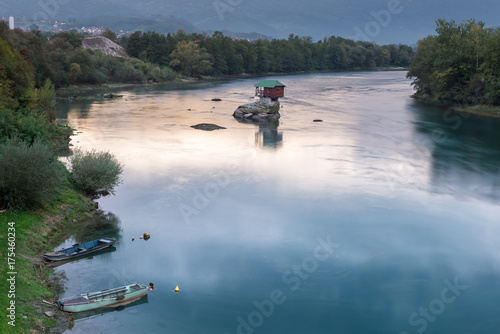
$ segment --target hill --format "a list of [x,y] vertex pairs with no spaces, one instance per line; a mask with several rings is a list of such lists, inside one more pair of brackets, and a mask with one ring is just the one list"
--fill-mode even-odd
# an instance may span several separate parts
[[[367,39],[383,44],[392,43],[413,43],[427,35],[434,34],[435,20],[441,18],[458,22],[471,18],[484,21],[489,26],[499,26],[500,0],[484,0],[477,2],[466,0],[422,0],[418,1],[404,0],[335,0],[313,0],[305,2],[301,0],[289,0],[285,2],[276,0],[256,0],[252,1],[232,0],[216,0],[212,1],[194,0],[187,2],[178,2],[163,0],[145,0],[139,1],[125,0],[89,1],[64,0],[37,2],[29,0],[8,1],[0,0],[0,16],[40,17],[44,15],[65,20],[71,17],[79,19],[102,16],[149,18],[154,15],[162,15],[171,21],[180,20],[179,24],[189,22],[199,31],[210,30],[228,30],[236,32],[253,32],[279,38],[287,37],[291,33],[301,36],[312,36],[315,40],[332,35],[348,38],[361,38],[361,31]],[[43,3],[56,3],[51,7],[45,9]],[[150,26],[157,29],[155,25]]]

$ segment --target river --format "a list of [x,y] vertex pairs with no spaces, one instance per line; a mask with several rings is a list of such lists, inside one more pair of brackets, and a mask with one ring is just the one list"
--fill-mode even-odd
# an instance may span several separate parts
[[[77,148],[111,151],[124,166],[123,182],[114,194],[97,200],[104,214],[92,221],[84,232],[67,240],[64,245],[107,236],[119,239],[112,251],[62,265],[55,270],[66,275],[65,296],[129,284],[154,282],[156,288],[146,299],[128,307],[81,315],[67,333],[364,333],[402,334],[425,333],[497,333],[500,325],[500,119],[451,112],[422,104],[410,98],[413,90],[404,72],[353,72],[269,77],[286,84],[279,125],[240,123],[231,116],[236,107],[253,100],[255,78],[220,82],[182,83],[118,89],[123,98],[58,104],[58,121],[67,122],[78,130],[71,143]],[[199,123],[215,123],[228,129],[209,132],[189,127]],[[146,241],[139,238],[146,231],[152,236]]]

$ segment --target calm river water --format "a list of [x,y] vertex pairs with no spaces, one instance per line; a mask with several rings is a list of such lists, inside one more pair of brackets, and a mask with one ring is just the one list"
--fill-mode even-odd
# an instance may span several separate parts
[[[65,296],[129,284],[154,282],[156,287],[146,298],[129,307],[80,315],[69,333],[360,333],[406,334],[421,333],[498,333],[500,322],[500,120],[460,114],[419,104],[409,97],[413,92],[404,72],[356,72],[272,77],[286,84],[279,125],[240,123],[231,116],[236,107],[253,100],[255,78],[216,83],[188,83],[118,90],[124,97],[104,101],[59,103],[58,118],[79,130],[71,142],[79,148],[111,151],[124,166],[123,182],[116,190],[116,194],[97,200],[105,213],[90,223],[84,232],[65,241],[69,244],[106,236],[118,238],[114,250],[57,267],[67,277]],[[189,127],[199,123],[215,123],[228,129],[208,132]],[[146,231],[152,236],[147,242],[138,238]]]

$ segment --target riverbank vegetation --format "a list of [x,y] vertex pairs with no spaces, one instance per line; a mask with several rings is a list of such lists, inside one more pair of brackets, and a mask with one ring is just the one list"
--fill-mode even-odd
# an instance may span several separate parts
[[[0,270],[4,273],[9,273],[9,280],[3,278],[0,288],[3,292],[0,296],[0,306],[9,317],[0,323],[0,333],[31,333],[45,332],[57,322],[45,315],[43,311],[54,311],[54,307],[42,304],[42,299],[53,300],[58,284],[49,279],[51,271],[40,262],[39,255],[57,246],[58,239],[68,222],[78,222],[92,217],[96,207],[81,187],[72,182],[76,170],[69,171],[58,159],[57,152],[62,147],[67,148],[72,129],[55,123],[55,87],[47,77],[37,89],[33,64],[22,50],[17,50],[0,37],[0,225],[3,229],[0,235],[3,247],[0,251]],[[83,161],[90,157],[93,173],[100,176],[92,181],[97,188],[112,192],[112,187],[118,183],[117,177],[121,172],[121,166],[111,154],[104,152],[105,164],[94,158],[93,152],[80,154]],[[109,173],[108,167],[114,172]]]
[[236,75],[261,75],[271,73],[288,73],[326,71],[372,70],[372,69],[392,66],[397,67],[406,67],[411,64],[413,57],[413,49],[406,45],[392,45],[380,46],[371,42],[361,42],[332,36],[314,43],[311,37],[301,37],[291,34],[288,39],[261,39],[254,41],[242,39],[235,40],[216,31],[212,36],[201,34],[186,34],[182,31],[172,34],[163,35],[153,32],[142,32],[138,31],[122,41],[129,55],[160,66],[169,66],[187,76],[196,77],[203,75],[215,76]]
[[15,50],[19,52],[34,70],[34,79],[37,87],[41,87],[48,78],[57,88],[75,84],[86,84],[97,85],[105,83],[137,83],[166,81],[173,78],[173,72],[167,68],[161,68],[157,65],[146,63],[136,58],[124,59],[108,56],[101,52],[83,48],[82,43],[84,36],[75,31],[65,32],[49,35],[43,34],[39,31],[26,32],[19,29],[9,30],[5,22],[0,22],[0,38],[8,42]]
[[474,112],[484,112],[490,114],[500,114],[500,29],[485,28],[485,23],[471,20],[458,24],[454,21],[437,20],[436,35],[427,37],[419,41],[414,61],[411,65],[407,76],[414,79],[413,84],[417,91],[413,97],[429,102],[452,105],[462,110],[468,110]]
[[[0,37],[18,51],[33,70],[36,87],[42,87],[48,78],[57,87],[67,87],[73,85],[98,85],[114,83],[133,83],[160,82],[172,80],[177,76],[200,78],[204,76],[218,77],[222,76],[263,75],[271,73],[290,73],[328,71],[368,70],[387,67],[408,67],[413,59],[413,49],[406,45],[392,45],[380,46],[371,42],[355,41],[333,36],[314,42],[311,37],[301,37],[291,34],[288,39],[261,39],[257,40],[233,39],[217,31],[210,36],[198,33],[187,34],[181,30],[174,34],[165,35],[150,31],[146,32],[138,31],[119,41],[131,58],[119,58],[105,55],[103,52],[82,48],[83,35],[74,30],[57,34],[45,33],[35,30],[28,32],[19,29],[9,30],[5,22],[0,22]],[[116,34],[107,29],[102,35],[116,41]]]

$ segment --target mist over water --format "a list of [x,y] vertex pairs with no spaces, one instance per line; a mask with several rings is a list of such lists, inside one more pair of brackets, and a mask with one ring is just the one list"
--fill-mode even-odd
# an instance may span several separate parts
[[[279,124],[238,123],[231,115],[238,106],[253,100],[255,78],[213,83],[170,84],[119,90],[123,98],[103,101],[80,101],[59,105],[58,120],[69,123],[79,131],[72,141],[75,147],[111,151],[124,166],[124,182],[116,190],[116,195],[97,200],[106,214],[88,226],[89,234],[73,236],[66,245],[88,238],[110,236],[118,238],[115,250],[58,267],[67,277],[65,296],[128,284],[154,282],[156,287],[143,302],[118,310],[81,317],[68,333],[106,332],[111,333],[477,333],[495,333],[499,327],[499,264],[500,120],[456,113],[420,104],[409,97],[413,92],[404,72],[359,72],[275,77],[286,85]],[[228,129],[209,132],[195,130],[189,126],[200,123],[214,123]],[[146,231],[152,236],[147,242],[138,238]]]

